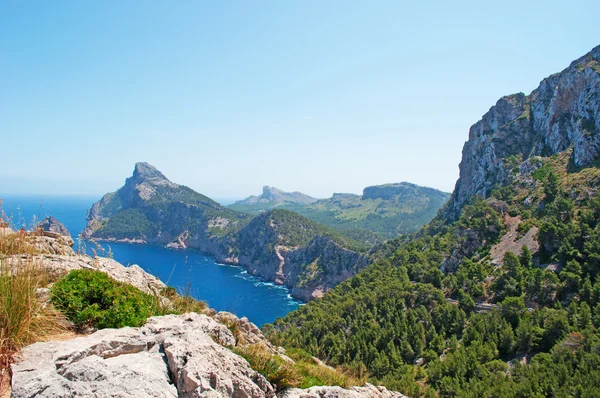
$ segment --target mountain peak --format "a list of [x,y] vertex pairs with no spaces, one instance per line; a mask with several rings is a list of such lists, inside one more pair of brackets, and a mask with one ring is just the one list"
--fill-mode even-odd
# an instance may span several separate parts
[[569,67],[542,80],[538,87],[528,95],[520,93],[502,97],[481,119],[470,128],[469,137],[463,148],[463,156],[459,167],[460,175],[445,214],[451,219],[458,217],[461,208],[475,195],[486,198],[496,186],[501,187],[510,184],[519,173],[521,165],[527,166],[528,159],[538,156],[545,157],[557,154],[572,148],[571,161],[575,167],[588,167],[596,164],[600,156],[600,99],[597,93],[600,82],[600,45],[571,63]]
[[264,199],[271,198],[269,199],[275,200],[275,197],[282,195],[286,195],[287,193],[275,187],[265,185],[264,187],[263,185],[263,191],[261,197]]
[[289,203],[308,204],[315,202],[317,199],[297,191],[293,192],[286,192],[272,186],[264,185],[261,195],[255,196],[251,196],[234,204],[239,205],[271,204]]
[[135,165],[133,175],[134,179],[138,181],[152,179],[157,178],[165,180],[168,180],[160,171],[150,164],[146,162],[137,162]]

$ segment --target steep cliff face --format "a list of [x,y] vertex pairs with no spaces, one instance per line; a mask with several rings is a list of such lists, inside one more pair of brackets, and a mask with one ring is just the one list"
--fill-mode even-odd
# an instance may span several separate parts
[[575,61],[566,69],[543,80],[538,87],[528,96],[521,93],[503,97],[470,129],[468,141],[464,145],[460,167],[460,176],[445,212],[450,218],[455,219],[463,205],[475,195],[486,197],[494,186],[507,184],[512,181],[514,168],[532,156],[547,156],[573,148],[573,165],[580,167],[590,166],[596,162],[600,154],[600,45],[584,56]]
[[370,260],[367,254],[347,249],[330,237],[319,235],[314,238],[303,248],[286,253],[285,260],[293,269],[289,274],[287,285],[292,288],[292,295],[306,301],[322,297],[324,293],[356,274],[360,270],[368,265]]
[[245,266],[250,273],[286,286],[292,289],[292,295],[305,301],[322,296],[325,292],[356,273],[368,263],[368,256],[347,248],[353,244],[340,235],[306,218],[287,210],[274,210],[257,216],[240,232],[236,240],[239,253],[239,263]]

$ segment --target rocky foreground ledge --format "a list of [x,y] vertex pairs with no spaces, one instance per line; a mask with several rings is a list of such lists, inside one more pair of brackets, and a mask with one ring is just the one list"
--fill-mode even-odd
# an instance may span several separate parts
[[[24,348],[12,367],[12,398],[40,397],[235,397],[336,398],[402,398],[402,394],[370,385],[348,389],[334,386],[325,386],[302,389],[293,388],[279,391],[262,375],[253,369],[245,359],[233,352],[231,348],[240,344],[240,335],[244,344],[259,344],[273,354],[282,354],[283,349],[272,346],[257,327],[245,318],[238,319],[234,314],[207,309],[205,314],[190,313],[181,315],[170,315],[150,318],[144,326],[138,328],[104,329],[91,334],[62,341],[39,342]],[[90,269],[104,272],[117,280],[130,284],[147,293],[159,295],[166,286],[159,280],[136,265],[126,267],[114,260],[77,254],[71,248],[72,241],[65,240],[65,234],[28,236],[28,240],[38,251],[32,259],[48,270],[59,274],[78,269]],[[20,255],[6,259],[18,265]],[[228,326],[235,325],[236,336]]]
[[208,315],[191,313],[150,318],[145,326],[138,328],[104,329],[87,336],[65,341],[57,341],[37,343],[25,348],[21,354],[22,360],[13,366],[12,396],[17,398],[37,396],[54,397],[215,397],[307,397],[345,397],[400,398],[404,395],[369,385],[347,389],[336,387],[315,387],[308,389],[290,389],[277,393],[272,385],[260,374],[252,369],[247,361],[227,348],[236,344],[236,338],[226,326]]

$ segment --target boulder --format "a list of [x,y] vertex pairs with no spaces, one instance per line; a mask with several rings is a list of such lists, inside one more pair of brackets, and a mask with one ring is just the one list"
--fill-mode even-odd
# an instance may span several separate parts
[[235,338],[226,326],[205,315],[193,314],[173,315],[151,318],[145,326],[138,328],[104,329],[87,336],[66,341],[37,343],[25,348],[21,354],[21,360],[12,366],[12,398],[37,396],[44,397],[69,397],[73,396],[102,397],[271,397],[275,395],[273,387],[263,376],[251,369],[248,363],[226,347],[235,345]]
[[52,216],[48,216],[40,222],[38,226],[42,231],[47,232],[58,235],[68,237],[70,238],[71,236],[68,230],[62,223]]

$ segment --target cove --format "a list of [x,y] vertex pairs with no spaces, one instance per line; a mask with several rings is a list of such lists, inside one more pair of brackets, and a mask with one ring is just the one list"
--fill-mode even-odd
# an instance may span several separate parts
[[[125,265],[137,264],[145,270],[176,289],[180,294],[188,292],[194,298],[205,301],[208,305],[218,311],[229,311],[240,317],[245,316],[259,327],[287,314],[302,304],[291,297],[286,287],[267,282],[248,274],[244,268],[219,264],[211,257],[193,250],[172,250],[160,246],[118,243],[99,243],[105,251],[99,255],[106,255],[109,248],[115,260]],[[20,227],[24,222],[28,228],[34,216],[39,219],[51,215],[63,223],[69,230],[75,240],[85,226],[85,214],[97,198],[83,197],[55,197],[17,196],[15,197],[3,197],[3,209],[8,216],[12,216],[12,222],[15,227]],[[95,246],[90,242],[79,242],[89,254]]]

